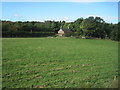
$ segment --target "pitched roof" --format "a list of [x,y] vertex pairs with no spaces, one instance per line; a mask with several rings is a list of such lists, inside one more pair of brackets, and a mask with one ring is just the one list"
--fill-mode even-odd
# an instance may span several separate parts
[[65,33],[68,33],[73,32],[69,29],[67,29],[61,28]]

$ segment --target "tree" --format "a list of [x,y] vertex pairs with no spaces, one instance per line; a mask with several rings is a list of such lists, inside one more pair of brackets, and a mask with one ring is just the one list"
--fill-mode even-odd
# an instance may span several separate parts
[[120,33],[118,29],[118,25],[120,24],[116,25],[118,24],[115,24],[113,29],[111,33],[110,34],[110,38],[113,40],[119,41],[120,39]]
[[94,35],[95,29],[95,24],[96,26],[94,17],[88,17],[90,18],[85,18],[87,19],[83,20],[80,26],[81,30],[82,29],[84,37],[85,36],[90,36],[90,37]]
[[104,21],[105,22],[102,18],[98,17],[95,17],[95,31],[93,36],[99,38],[105,38],[106,36],[105,28],[107,28],[103,25],[105,25]]
[[94,17],[96,18],[92,17],[89,17],[84,20],[82,22],[80,26],[81,30],[82,29],[84,37],[85,36],[94,37],[101,38],[105,38],[106,37],[106,33],[104,29],[105,29],[105,23],[103,19],[99,17]]
[[52,31],[57,33],[60,28],[60,23],[58,22],[53,21],[51,24],[51,27]]
[[46,31],[51,31],[51,25],[52,21],[45,21],[45,27]]
[[36,36],[46,36],[53,35],[58,32],[58,31],[60,28],[64,28],[68,29],[68,28],[73,32],[72,35],[77,36],[83,35],[86,36],[100,38],[106,38],[114,40],[120,40],[120,33],[118,29],[119,25],[120,27],[120,22],[117,24],[107,23],[100,17],[94,17],[90,16],[92,17],[85,18],[87,19],[79,18],[73,22],[57,21],[51,21],[39,22],[33,21],[29,22],[29,21],[24,22],[20,21],[15,22],[9,21],[2,21],[2,30],[3,36],[10,37],[17,37],[22,36],[26,37],[27,36],[31,37]]

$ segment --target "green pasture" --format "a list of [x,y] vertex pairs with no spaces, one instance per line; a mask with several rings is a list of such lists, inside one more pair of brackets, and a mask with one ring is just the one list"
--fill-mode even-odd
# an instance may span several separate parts
[[83,39],[69,38],[61,37],[53,38],[50,37],[46,38],[3,38],[2,41],[2,83],[3,88],[106,88],[117,87],[118,67],[118,42],[109,40],[87,39]]

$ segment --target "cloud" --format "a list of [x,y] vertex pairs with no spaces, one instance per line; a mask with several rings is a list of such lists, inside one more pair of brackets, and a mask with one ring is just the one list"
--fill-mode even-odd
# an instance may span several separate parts
[[71,22],[75,21],[73,20],[69,17],[68,16],[64,16],[62,20],[61,18],[61,21]]
[[112,23],[110,22],[118,23],[116,22],[120,21],[120,17],[114,16],[106,16],[94,15],[87,15],[83,17],[87,18],[91,16],[96,17],[100,17],[106,21],[104,22],[107,22]]
[[69,17],[65,16],[63,19],[63,20],[68,21],[69,19]]
[[110,16],[112,17],[106,17],[107,19],[112,20],[118,20],[118,17]]
[[40,22],[41,21],[36,19],[32,19],[30,20],[23,20],[26,21],[36,21]]
[[86,18],[90,17],[91,16],[96,17],[100,17],[104,19],[111,20],[118,20],[118,17],[112,16],[106,16],[94,15],[87,15]]
[[3,2],[119,2],[119,0],[0,0]]
[[17,14],[12,15],[15,17],[21,17],[21,15]]
[[53,21],[55,19],[44,19],[44,21]]
[[16,21],[24,21],[24,17],[21,15],[16,13],[14,14],[13,15],[13,20]]
[[120,19],[119,17],[111,16],[106,17],[108,16],[104,17],[105,21],[110,22],[116,22],[117,23]]

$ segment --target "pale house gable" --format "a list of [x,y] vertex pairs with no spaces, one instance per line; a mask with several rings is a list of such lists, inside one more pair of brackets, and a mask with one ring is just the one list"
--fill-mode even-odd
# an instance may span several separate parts
[[70,33],[72,32],[68,29],[65,29],[61,28],[58,32],[57,36],[58,34],[58,36],[62,36],[66,33]]
[[61,28],[58,32],[59,33],[64,34],[64,32]]

